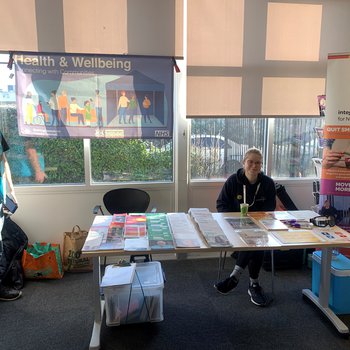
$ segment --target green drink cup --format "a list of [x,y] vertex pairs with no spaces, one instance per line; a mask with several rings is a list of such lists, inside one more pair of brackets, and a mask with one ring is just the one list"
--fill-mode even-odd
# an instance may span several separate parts
[[240,210],[241,216],[246,216],[248,215],[248,211],[249,205],[246,203],[241,203],[240,206]]

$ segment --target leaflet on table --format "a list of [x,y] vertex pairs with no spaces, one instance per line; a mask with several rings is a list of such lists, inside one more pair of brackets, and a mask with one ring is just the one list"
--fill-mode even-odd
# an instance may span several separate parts
[[246,244],[255,246],[259,247],[260,246],[264,246],[268,245],[269,239],[268,232],[264,230],[258,229],[249,229],[247,230],[237,231],[240,237]]
[[200,240],[198,236],[198,233],[191,222],[188,217],[185,213],[169,213],[167,215],[169,224],[172,230],[176,246],[179,247],[200,247]]
[[144,214],[131,214],[126,216],[124,228],[124,238],[130,238],[145,237],[147,233],[146,219],[146,215]]
[[334,227],[330,228],[328,227],[324,227],[326,228],[314,228],[313,230],[322,240],[331,241],[339,241],[344,242],[350,241],[350,233],[345,230],[338,227]]
[[96,216],[95,217],[92,226],[109,226],[112,221],[112,216],[106,215],[98,215]]
[[208,208],[191,208],[187,211],[191,218],[192,217],[195,222],[211,220],[212,216],[212,215]]
[[126,224],[124,228],[124,238],[134,238],[145,237],[147,233],[147,230],[146,225],[130,224]]
[[213,217],[212,213],[206,208],[190,208],[188,212],[197,226],[199,231],[203,236],[205,240],[210,247],[230,247],[232,246],[217,221]]
[[248,216],[258,221],[258,220],[267,219],[272,219],[274,218],[273,213],[269,212],[248,212]]
[[288,230],[288,228],[284,223],[279,220],[275,219],[261,219],[263,220],[259,220],[259,223],[262,227],[263,228],[268,231],[276,231],[276,230],[280,231],[284,230]]
[[147,229],[149,244],[150,249],[173,249],[174,247],[173,237],[168,223],[167,217],[165,213],[146,213],[147,223]]
[[325,241],[321,239],[311,230],[289,230],[287,231],[273,231],[272,233],[281,243],[286,244],[308,243],[318,243],[323,241]]
[[308,220],[317,216],[319,216],[319,214],[311,210],[299,210],[297,211],[288,211],[288,213],[292,215],[296,219],[304,220]]
[[304,229],[308,230],[313,229],[314,225],[308,220],[294,219],[290,220],[280,220],[290,229]]
[[85,241],[84,245],[82,249],[84,251],[95,250],[100,249],[100,246],[103,240],[104,233],[106,233],[106,226],[92,226],[89,231],[88,235]]
[[232,246],[225,234],[216,220],[212,219],[211,221],[203,222],[198,222],[198,224],[199,230],[204,237],[206,241],[210,247],[230,247]]
[[124,240],[119,237],[108,237],[108,226],[99,226],[93,225],[90,229],[86,240],[84,245],[83,250],[87,251],[88,250],[112,250],[110,249],[118,250],[123,249],[124,245]]
[[147,237],[142,237],[138,238],[128,238],[124,240],[124,250],[126,251],[149,250],[149,243]]
[[108,228],[108,237],[115,238],[113,237],[118,237],[123,238],[125,222],[127,214],[114,214],[112,218],[112,220]]
[[248,217],[225,217],[225,220],[231,225],[233,229],[237,230],[248,229],[261,229],[252,218]]
[[287,220],[293,220],[297,219],[296,217],[289,212],[287,211],[276,211],[272,213],[272,215],[274,218],[282,221]]

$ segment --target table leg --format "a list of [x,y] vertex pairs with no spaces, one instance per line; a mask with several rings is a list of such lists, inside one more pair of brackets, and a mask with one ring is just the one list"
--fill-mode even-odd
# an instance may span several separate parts
[[101,273],[100,266],[100,257],[93,257],[93,291],[94,313],[94,322],[93,329],[89,349],[94,350],[100,349],[100,336],[101,326],[103,315],[104,305],[104,301],[101,301],[100,290]]
[[228,251],[224,251],[224,253],[223,255],[223,251],[220,251],[219,261],[218,272],[217,278],[217,282],[220,282],[221,277],[221,273],[224,268],[227,252]]
[[338,317],[329,307],[330,280],[331,276],[331,266],[332,252],[332,248],[322,248],[321,270],[320,279],[319,298],[309,289],[303,289],[302,293],[312,301],[324,314],[333,324],[335,326],[339,333],[345,334],[349,334],[349,329]]

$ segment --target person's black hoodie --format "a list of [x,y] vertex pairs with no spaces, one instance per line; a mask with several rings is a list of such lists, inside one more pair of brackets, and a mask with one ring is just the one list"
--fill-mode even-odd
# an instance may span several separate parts
[[258,176],[257,182],[254,184],[250,184],[244,173],[244,169],[242,168],[227,179],[217,199],[216,206],[218,212],[240,212],[240,203],[243,203],[243,185],[246,185],[246,201],[250,206],[248,211],[274,211],[276,206],[276,195],[275,184],[272,179],[261,172]]

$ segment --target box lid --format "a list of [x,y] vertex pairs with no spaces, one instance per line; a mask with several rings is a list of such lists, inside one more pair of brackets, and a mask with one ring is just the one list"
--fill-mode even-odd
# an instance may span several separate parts
[[164,283],[162,270],[160,262],[156,261],[151,261],[153,262],[139,263],[136,264],[136,271],[133,283],[133,287],[140,287],[140,282],[143,287],[158,287],[163,286],[163,282]]
[[[336,257],[332,257],[331,264],[331,273],[338,276],[350,276],[350,259],[339,253]],[[315,260],[319,263],[321,263],[322,251],[315,251],[312,256],[314,261]]]

